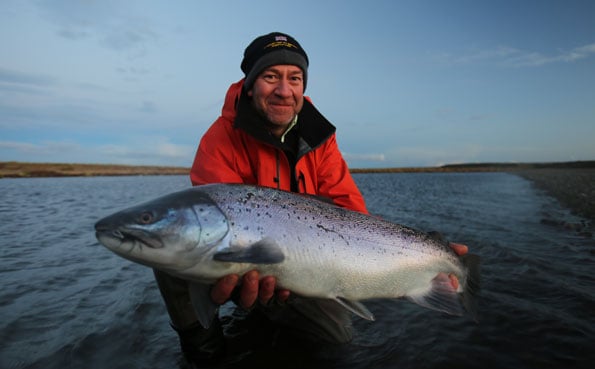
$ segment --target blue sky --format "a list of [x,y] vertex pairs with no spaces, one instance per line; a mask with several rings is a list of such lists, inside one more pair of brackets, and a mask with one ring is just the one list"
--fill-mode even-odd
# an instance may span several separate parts
[[243,77],[239,67],[244,49],[254,37],[273,31],[288,32],[302,44],[311,59],[307,93],[322,113],[337,126],[339,146],[351,167],[394,167],[427,166],[467,162],[526,162],[595,160],[595,1],[446,1],[233,1],[1,0],[0,11],[0,161],[108,163],[190,166],[200,137],[219,114],[227,86]]

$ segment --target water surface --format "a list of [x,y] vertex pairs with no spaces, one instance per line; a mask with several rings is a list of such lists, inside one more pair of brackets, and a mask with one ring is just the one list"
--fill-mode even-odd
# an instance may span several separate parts
[[[595,243],[592,237],[560,225],[585,223],[522,178],[504,173],[420,173],[416,174],[356,174],[355,178],[365,197],[370,211],[384,218],[427,231],[439,231],[450,240],[464,243],[482,257],[482,290],[478,299],[479,320],[476,324],[470,317],[451,317],[404,301],[379,300],[366,303],[378,320],[371,322],[355,319],[356,335],[352,344],[340,346],[311,345],[283,342],[274,346],[252,343],[241,332],[231,340],[233,348],[223,365],[228,367],[341,368],[467,368],[512,367],[516,368],[591,367],[595,356]],[[0,368],[186,368],[150,269],[120,258],[98,244],[94,236],[93,225],[99,218],[136,203],[189,186],[187,176],[0,179],[0,314]]]

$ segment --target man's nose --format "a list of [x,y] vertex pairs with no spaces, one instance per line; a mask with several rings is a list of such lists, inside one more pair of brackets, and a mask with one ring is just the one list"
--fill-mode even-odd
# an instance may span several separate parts
[[292,91],[291,86],[288,79],[282,78],[279,81],[275,90],[275,93],[280,96],[285,97],[289,97],[292,95]]

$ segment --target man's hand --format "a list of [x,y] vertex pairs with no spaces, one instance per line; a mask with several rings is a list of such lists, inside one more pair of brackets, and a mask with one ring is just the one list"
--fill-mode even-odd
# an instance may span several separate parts
[[[242,308],[247,309],[253,307],[257,300],[262,304],[266,304],[275,296],[276,282],[275,276],[266,276],[261,279],[258,271],[253,270],[246,273],[241,279],[240,292],[240,299],[239,303]],[[221,278],[216,282],[211,291],[211,299],[218,304],[222,304],[229,300],[230,296],[240,280],[240,277],[236,274],[231,274]],[[276,296],[278,301],[283,302],[289,298],[290,291],[286,290],[278,290]]]

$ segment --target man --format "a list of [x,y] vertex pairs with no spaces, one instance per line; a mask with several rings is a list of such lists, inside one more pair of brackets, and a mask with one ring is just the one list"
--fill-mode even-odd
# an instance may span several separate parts
[[[190,174],[193,185],[222,182],[253,184],[313,195],[327,199],[337,205],[367,214],[363,197],[358,189],[338,148],[335,135],[335,127],[303,96],[307,81],[308,57],[298,42],[289,35],[276,32],[258,37],[246,48],[241,66],[246,78],[231,85],[227,93],[221,116],[217,119],[201,139]],[[327,341],[346,342],[351,339],[350,315],[337,309],[326,301],[301,300],[297,298],[281,305],[274,302],[287,302],[291,294],[288,290],[276,291],[276,279],[270,276],[260,276],[256,270],[242,276],[230,275],[219,280],[211,289],[211,300],[222,305],[234,295],[234,301],[243,308],[249,310],[256,306],[275,321],[295,324],[297,319],[303,316],[315,317],[298,324],[302,331]],[[199,326],[191,304],[186,283],[158,271],[154,271],[175,330],[179,333],[182,349],[190,361],[216,354],[223,340],[218,319],[207,332]],[[337,319],[327,319],[329,313]]]

